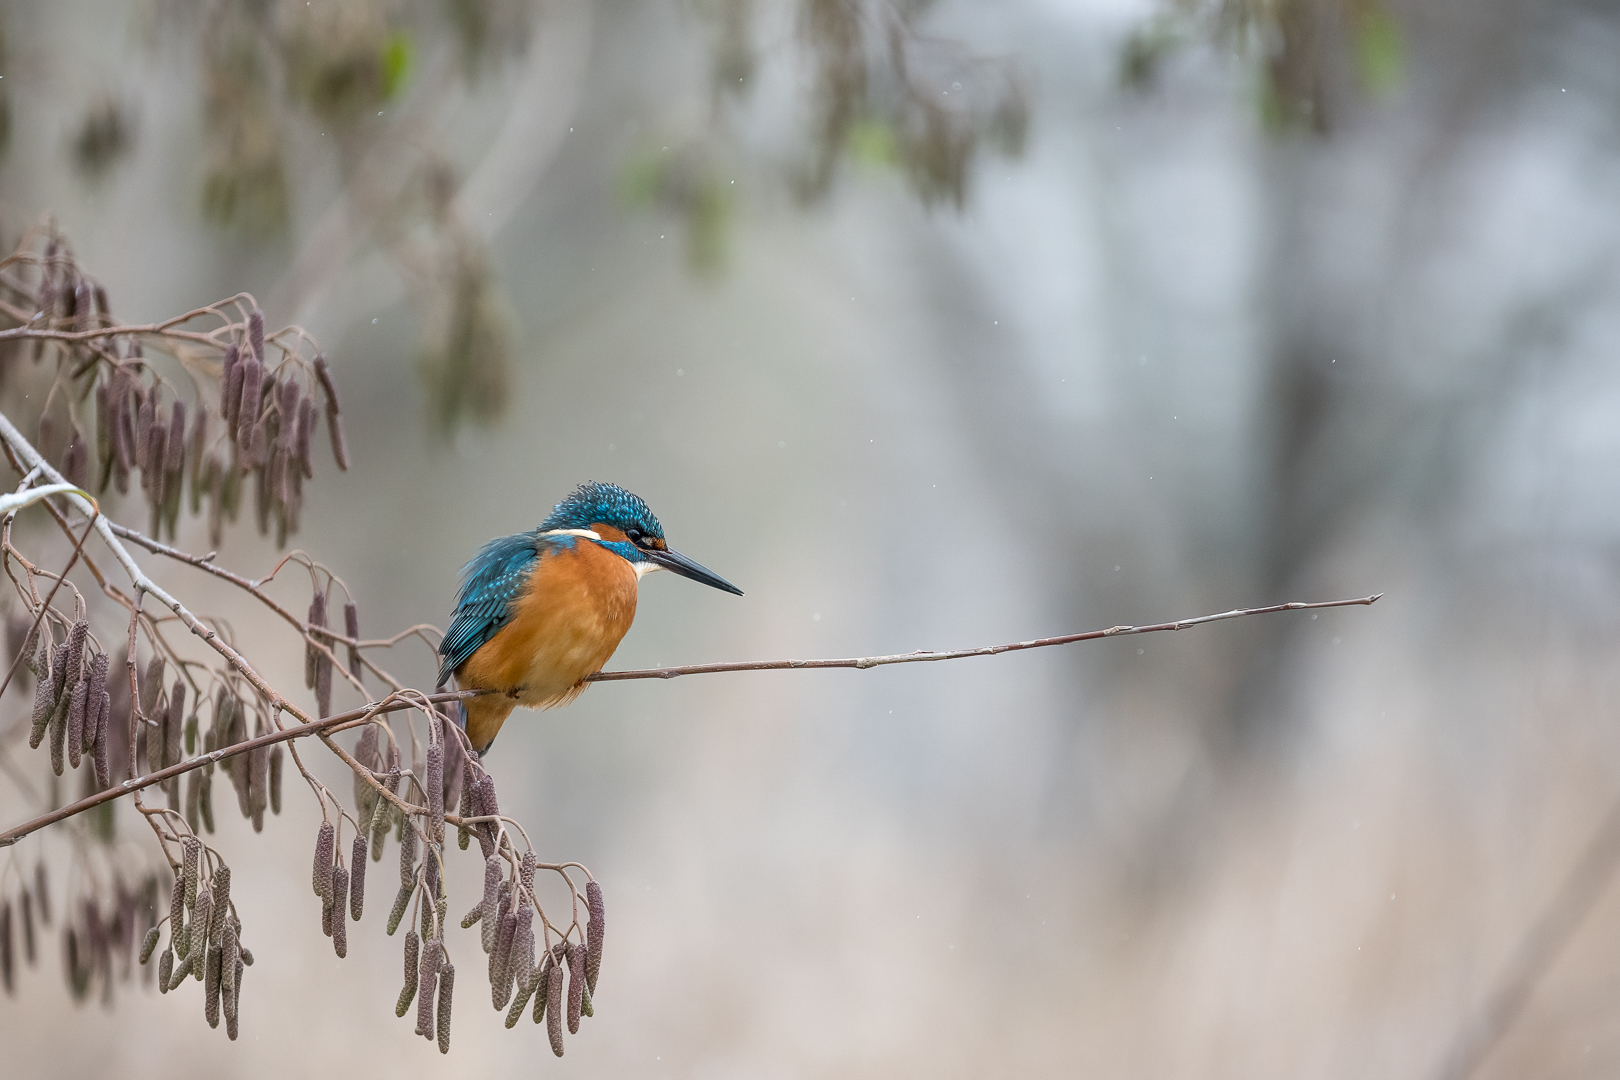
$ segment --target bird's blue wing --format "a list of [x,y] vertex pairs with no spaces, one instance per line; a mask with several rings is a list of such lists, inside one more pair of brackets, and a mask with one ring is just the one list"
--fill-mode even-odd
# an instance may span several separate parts
[[439,649],[442,660],[438,681],[441,686],[446,684],[450,676],[503,627],[510,617],[510,605],[520,594],[539,554],[535,534],[529,533],[500,538],[487,543],[463,570],[463,580],[451,622]]

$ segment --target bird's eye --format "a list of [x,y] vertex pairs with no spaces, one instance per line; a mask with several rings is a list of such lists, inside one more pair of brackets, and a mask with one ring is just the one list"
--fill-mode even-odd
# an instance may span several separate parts
[[626,536],[629,541],[635,544],[640,544],[642,540],[642,533],[638,530],[633,528],[626,531]]

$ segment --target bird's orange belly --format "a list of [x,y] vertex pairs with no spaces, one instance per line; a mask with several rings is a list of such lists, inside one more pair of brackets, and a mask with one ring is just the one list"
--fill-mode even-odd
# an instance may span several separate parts
[[526,707],[543,708],[569,701],[584,689],[583,679],[605,666],[634,619],[638,578],[625,560],[592,544],[579,544],[573,549],[544,557],[532,572],[525,591],[514,606],[510,621],[468,660],[459,674],[462,686],[499,690]]

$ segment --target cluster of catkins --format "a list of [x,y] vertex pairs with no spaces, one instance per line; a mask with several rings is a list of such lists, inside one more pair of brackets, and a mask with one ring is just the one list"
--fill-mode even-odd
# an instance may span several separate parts
[[[174,879],[168,923],[170,928],[169,941],[159,959],[157,973],[160,991],[167,993],[178,988],[188,976],[204,983],[204,1016],[211,1027],[217,1027],[223,1010],[228,1037],[234,1041],[238,1036],[239,1005],[244,969],[253,964],[253,954],[240,942],[241,926],[230,897],[231,869],[193,834],[182,837],[182,864]],[[147,965],[161,938],[160,924],[148,929],[139,959]],[[203,864],[205,860],[214,863],[211,876]]]
[[107,653],[98,652],[85,664],[89,622],[81,617],[71,625],[62,644],[53,647],[51,633],[40,633],[36,655],[31,642],[23,647],[30,656],[29,666],[37,680],[29,744],[31,750],[39,747],[49,733],[52,769],[60,777],[66,765],[78,770],[82,761],[91,764],[95,791],[108,787],[112,777],[112,750],[116,744],[127,747],[127,739],[116,738]]
[[[503,869],[507,864],[498,846],[500,833],[492,822],[478,822],[460,827],[458,845],[466,850],[470,837],[477,836],[485,862],[483,898],[462,918],[463,929],[479,924],[483,949],[488,955],[493,1008],[507,1010],[506,1027],[515,1026],[532,998],[534,1023],[546,1022],[552,1049],[557,1056],[564,1054],[563,1025],[572,1034],[578,1031],[581,1016],[595,1015],[592,1001],[601,961],[605,916],[601,887],[592,879],[586,887],[589,916],[585,942],[562,941],[543,951],[537,964],[533,919],[537,909],[534,888],[535,857],[532,851],[524,852],[515,875],[503,881]],[[465,819],[500,815],[492,777],[468,759],[464,760],[459,815]],[[406,941],[406,992],[412,987],[411,960],[412,942]],[[402,994],[401,1015],[409,994]]]
[[[253,496],[258,531],[267,535],[273,524],[280,543],[298,528],[303,502],[303,482],[314,476],[313,440],[322,410],[313,399],[314,385],[319,387],[334,457],[342,470],[348,466],[338,395],[326,359],[315,356],[311,380],[290,357],[274,368],[266,360],[263,314],[255,308],[247,320],[246,343],[233,342],[225,348],[220,395],[224,449],[205,402],[198,401],[193,411],[151,374],[138,339],[130,339],[110,375],[102,376],[95,386],[99,491],[113,485],[120,494],[129,491],[131,471],[140,472],[140,487],[151,509],[152,533],[174,535],[187,478],[190,483],[190,510],[195,515],[207,501],[213,543],[219,543],[225,520],[235,521],[249,476],[255,481]],[[58,459],[66,479],[82,487],[91,487],[90,452],[85,434],[75,424]],[[48,453],[55,444],[51,411],[41,415],[40,447]]]
[[[81,618],[70,627],[63,642],[53,648],[50,634],[41,634],[37,656],[29,645],[30,669],[38,674],[29,747],[38,748],[48,737],[55,774],[90,763],[85,789],[90,794],[127,779],[131,709],[126,653],[113,665],[104,651],[86,659],[89,623]],[[166,662],[158,655],[138,671],[140,709],[146,721],[136,732],[136,768],[147,773],[174,766],[200,752],[208,753],[269,733],[270,723],[260,700],[243,701],[229,685],[221,686],[214,698],[212,723],[206,734],[200,731],[196,707],[187,714],[188,683],[179,677],[165,690]],[[191,831],[214,831],[212,777],[217,767],[232,781],[242,815],[262,831],[265,810],[280,814],[284,750],[278,744],[223,759],[188,772],[182,802],[180,776],[162,782],[171,810],[183,810]]]
[[[185,803],[186,818],[195,832],[200,825],[213,833],[212,778],[216,766],[232,782],[241,815],[252,822],[255,831],[262,831],[266,809],[280,815],[284,752],[280,743],[269,747],[261,746],[205,765],[189,773]],[[202,737],[200,751],[205,754],[271,733],[272,726],[262,699],[256,693],[245,699],[239,696],[232,685],[221,685],[214,696],[211,727]],[[197,752],[198,723],[194,715],[187,725],[185,749],[188,755]]]
[[[305,660],[305,686],[315,691],[318,717],[330,715],[333,667],[327,653],[310,641],[306,643]],[[308,625],[313,630],[324,630],[328,625],[328,593],[318,588],[314,593],[308,615]],[[357,604],[351,599],[344,604],[345,636],[352,640],[358,640],[360,631]],[[363,669],[359,649],[351,643],[347,648],[348,671],[356,681],[361,679]]]
[[[100,978],[102,1002],[111,1004],[114,982],[130,980],[134,968],[135,944],[142,932],[156,923],[157,877],[151,874],[132,890],[121,876],[114,876],[108,905],[88,894],[69,904],[62,932],[64,968],[71,994],[80,1002],[89,996],[93,983]],[[23,962],[35,966],[40,949],[40,927],[48,927],[52,921],[50,893],[44,861],[37,864],[32,886],[21,880],[14,896],[0,897],[0,984],[9,995],[14,992],[19,944]]]

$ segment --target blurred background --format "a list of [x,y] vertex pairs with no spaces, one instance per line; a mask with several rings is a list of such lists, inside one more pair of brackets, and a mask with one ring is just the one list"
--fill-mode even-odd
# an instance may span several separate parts
[[[595,1015],[555,1063],[541,1031],[488,1009],[475,933],[450,937],[462,978],[448,1063],[391,1014],[401,961],[376,900],[337,961],[305,877],[318,810],[296,790],[263,836],[220,814],[254,966],[237,1044],[204,1026],[195,989],[73,1005],[53,946],[0,1006],[8,1068],[27,1076],[505,1075],[533,1071],[620,1077],[1580,1077],[1620,1072],[1620,860],[1615,597],[1620,590],[1620,8],[1593,0],[655,0],[159,0],[132,5],[63,0],[0,5],[0,215],[7,241],[50,214],[126,320],[155,320],[242,290],[321,340],[343,391],[353,468],[313,481],[298,544],[345,577],[370,636],[447,618],[459,568],[486,538],[530,528],[577,482],[614,480],[648,499],[675,546],[747,590],[741,600],[659,574],[613,667],[967,647],[1271,603],[1385,593],[1374,607],[1294,614],[986,659],[865,671],[747,673],[597,686],[567,710],[514,716],[489,759],[504,801],[550,859],[584,861],[604,884],[611,927]],[[299,686],[297,641],[227,590],[150,560],[194,608],[227,616],[279,686]],[[225,566],[262,575],[278,552],[244,526],[220,550]],[[69,838],[48,833],[12,851],[72,875]],[[407,643],[384,662],[409,683],[432,682],[428,649]],[[451,862],[451,910],[473,902],[481,867],[468,855]],[[130,859],[157,861],[123,810]],[[7,822],[32,809],[16,789],[0,786]],[[207,527],[188,519],[179,546],[207,550]]]

